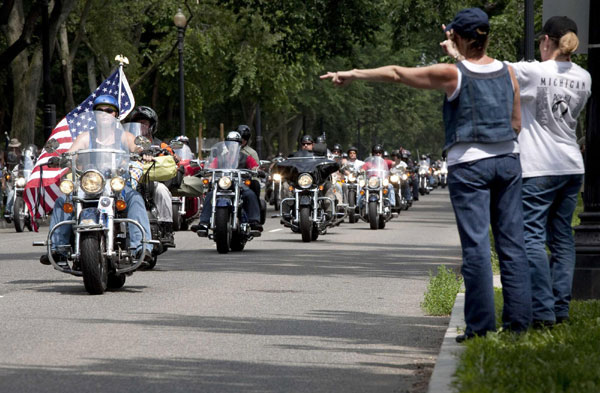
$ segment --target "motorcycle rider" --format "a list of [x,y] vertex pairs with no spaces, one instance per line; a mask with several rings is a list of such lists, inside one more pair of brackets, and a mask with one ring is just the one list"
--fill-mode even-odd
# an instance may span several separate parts
[[[382,144],[374,144],[371,151],[373,157],[380,157],[383,159],[384,150]],[[392,183],[387,185],[388,193],[388,199],[391,207],[395,205],[395,194]],[[361,170],[368,171],[372,166],[372,162],[367,162],[362,165]],[[389,169],[395,164],[389,159],[384,159],[384,160]],[[362,204],[363,197],[361,194],[358,201],[360,207],[361,202]]]
[[[90,148],[91,146],[106,147],[123,144],[128,147],[130,152],[139,152],[140,148],[134,144],[135,136],[127,131],[97,127],[92,130],[80,133],[73,143],[68,152],[72,152]],[[149,237],[151,233],[149,221],[142,196],[137,191],[133,190],[128,182],[123,191],[124,198],[127,205],[126,212],[128,218],[140,223]],[[94,114],[98,123],[110,121],[109,115],[116,118],[119,112],[119,105],[116,99],[110,95],[100,95],[94,100],[93,105]],[[152,262],[151,245],[146,245],[142,251],[142,234],[136,225],[128,225],[130,241],[130,247],[136,250],[135,254],[138,259],[143,252],[144,261]],[[67,213],[62,209],[66,198],[62,195],[55,202],[50,223],[50,228],[63,221],[72,219],[73,213]],[[51,239],[53,246],[68,244],[72,230],[71,225],[63,225],[55,230]],[[53,249],[53,258],[57,261],[66,260],[65,256]],[[39,258],[41,263],[47,265],[51,264],[46,253]],[[115,139],[120,134],[121,141],[117,143]]]
[[352,165],[355,169],[360,170],[364,164],[364,161],[359,160],[357,157],[358,150],[356,147],[352,146],[347,150],[348,156],[347,165]]
[[[248,187],[242,184],[241,187],[242,193],[243,207],[247,215],[250,226],[252,230],[257,230],[262,232],[263,228],[260,222],[260,207],[258,198],[255,193]],[[200,217],[199,224],[190,226],[190,229],[195,232],[199,230],[208,230],[210,223],[210,219],[212,211],[212,197],[214,190],[210,190],[205,196],[203,208]],[[253,170],[258,169],[259,164],[252,156],[240,151],[240,158],[237,167]],[[235,131],[230,131],[225,139],[227,141],[242,143],[242,138],[239,132]],[[209,167],[216,167],[216,162],[212,162]]]
[[[17,166],[22,166],[23,162],[23,158],[22,153],[20,149],[21,145],[20,141],[16,138],[12,138],[8,146],[8,150],[6,156],[6,167],[7,173],[12,173],[13,169]],[[4,213],[4,217],[9,224],[11,220],[13,206],[15,189],[14,184],[11,185],[13,186],[7,185],[8,190],[7,193],[7,200]]]
[[[242,140],[241,145],[241,152],[246,154],[250,156],[260,165],[260,160],[257,152],[253,148],[249,146],[249,141],[251,137],[251,131],[248,125],[240,125],[237,127],[237,131],[241,136]],[[256,194],[259,199],[260,197],[260,181],[256,178],[252,178],[250,187]]]
[[[186,135],[181,135],[174,138],[178,141],[182,142],[184,144],[181,150],[185,153],[183,155],[187,157],[188,156],[194,156],[189,146],[189,139]],[[181,157],[178,158],[181,159]]]
[[[154,192],[152,196],[158,212],[158,224],[163,230],[164,238],[160,239],[161,243],[167,247],[175,247],[173,231],[173,218],[172,195],[167,186],[163,183],[154,181],[153,186]],[[131,117],[131,121],[138,122],[142,125],[141,129],[144,136],[151,140],[152,145],[160,146],[161,149],[166,149],[172,156],[174,154],[171,148],[165,143],[154,136],[158,130],[158,117],[155,111],[151,108],[147,106],[138,106],[132,112]]]

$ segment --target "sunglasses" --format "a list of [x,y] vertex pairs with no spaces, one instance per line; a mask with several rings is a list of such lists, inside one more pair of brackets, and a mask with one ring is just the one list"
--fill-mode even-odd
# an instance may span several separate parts
[[302,143],[303,146],[306,146],[313,145],[312,141],[311,143]]
[[110,107],[105,107],[107,108],[97,108],[94,110],[101,111],[107,113],[112,114],[116,113],[116,110],[114,108]]

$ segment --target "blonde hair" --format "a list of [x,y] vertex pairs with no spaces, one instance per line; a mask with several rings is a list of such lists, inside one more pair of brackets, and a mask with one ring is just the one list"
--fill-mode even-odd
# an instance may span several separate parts
[[562,55],[569,55],[576,51],[579,45],[579,40],[576,34],[570,31],[561,37],[558,43],[558,47]]

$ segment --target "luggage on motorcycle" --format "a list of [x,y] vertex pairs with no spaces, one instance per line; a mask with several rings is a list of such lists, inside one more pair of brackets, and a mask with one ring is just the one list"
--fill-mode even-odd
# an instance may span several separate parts
[[172,195],[175,196],[194,197],[198,197],[205,193],[205,186],[202,181],[202,178],[191,176],[184,176],[181,183],[180,187],[172,191]]
[[144,175],[148,174],[148,181],[164,181],[169,180],[176,176],[177,172],[177,166],[173,157],[169,155],[154,157],[154,161],[148,163],[144,163]]

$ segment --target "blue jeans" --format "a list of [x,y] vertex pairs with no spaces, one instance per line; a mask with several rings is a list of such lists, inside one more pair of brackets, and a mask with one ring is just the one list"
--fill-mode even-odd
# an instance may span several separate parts
[[[575,247],[571,224],[573,213],[576,207],[578,194],[582,185],[583,175],[564,175],[560,176],[544,176],[527,178],[523,179],[523,208],[524,216],[526,249],[531,275],[533,320],[555,321],[557,317],[568,317],[575,263]],[[551,254],[549,260],[546,248],[547,244]]]
[[[144,200],[140,194],[129,186],[126,186],[123,191],[124,195],[124,199],[127,205],[126,211],[127,217],[141,224],[145,231],[147,239],[151,241],[151,233],[149,221],[145,206]],[[63,205],[66,197],[62,196],[55,201],[50,223],[50,229],[60,222],[73,219],[73,213],[66,213],[63,209]],[[69,245],[72,229],[72,225],[63,225],[53,232],[51,239],[53,251],[59,245]],[[130,248],[134,248],[136,252],[140,250],[142,245],[142,234],[138,227],[132,224],[128,224],[128,228],[130,241]],[[147,251],[152,251],[152,245],[146,244]]]
[[521,193],[521,168],[518,154],[508,154],[450,166],[448,181],[449,191],[456,218],[462,249],[463,262],[462,269],[466,291],[464,311],[466,324],[466,335],[484,335],[489,331],[496,331],[489,228],[491,224],[500,265],[504,307],[502,315],[503,328],[515,331],[524,331],[531,323],[531,291],[528,265],[524,244]]
[[9,189],[7,195],[7,201],[5,209],[5,214],[7,213],[11,215],[12,215],[13,211],[12,213],[14,202],[14,198],[15,188],[13,187]]
[[[395,192],[394,188],[392,184],[388,184],[387,189],[388,189],[387,198],[389,201],[390,206],[395,206]],[[363,205],[364,196],[359,193],[357,201],[357,205],[362,207]],[[384,194],[384,198],[386,197]]]
[[[260,223],[260,206],[256,194],[246,186],[242,184],[241,189],[241,193],[243,204],[243,208],[246,214],[249,223]],[[202,211],[200,217],[200,223],[209,224],[212,212],[212,201],[213,189],[206,194]]]

